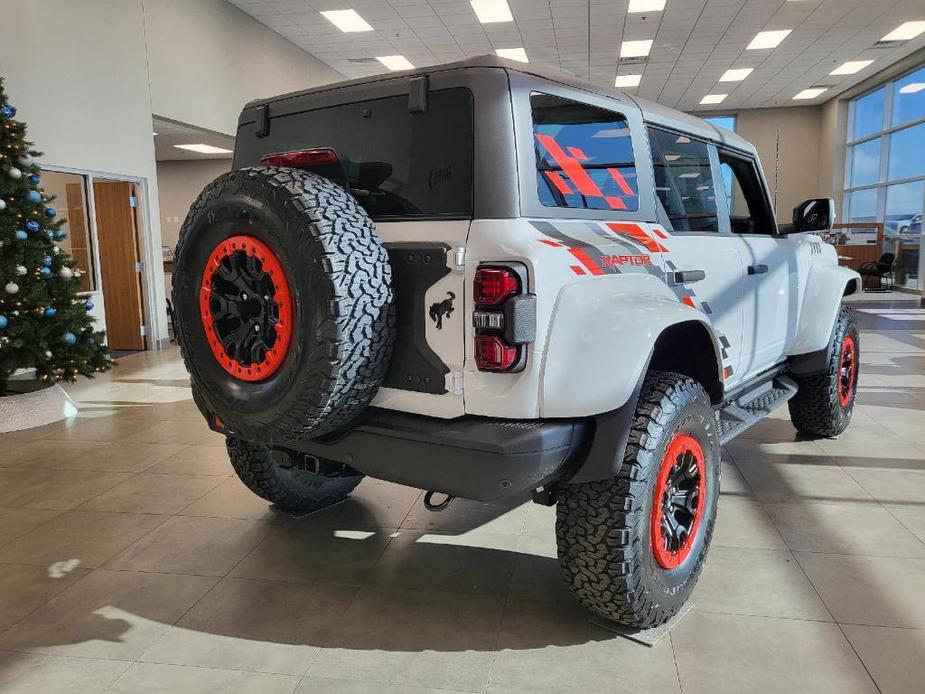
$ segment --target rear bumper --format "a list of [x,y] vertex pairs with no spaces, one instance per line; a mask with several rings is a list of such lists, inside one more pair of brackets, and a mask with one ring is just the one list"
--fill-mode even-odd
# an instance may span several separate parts
[[287,444],[288,448],[344,463],[371,477],[475,500],[490,501],[537,488],[574,470],[586,456],[594,428],[593,420],[507,420],[468,416],[450,420],[444,420],[371,407],[348,432],[317,439]]

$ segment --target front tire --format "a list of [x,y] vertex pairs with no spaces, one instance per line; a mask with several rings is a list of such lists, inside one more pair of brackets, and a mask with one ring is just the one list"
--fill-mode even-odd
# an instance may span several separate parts
[[849,426],[852,417],[856,399],[857,381],[859,373],[860,344],[857,324],[850,307],[841,307],[830,344],[827,368],[824,373],[795,379],[798,385],[798,392],[788,403],[792,423],[800,433],[811,436],[828,438],[838,436]]
[[281,510],[298,515],[304,515],[319,510],[345,499],[362,479],[363,475],[348,467],[328,461],[309,459],[297,453],[271,449],[261,444],[246,442],[235,437],[229,437],[226,443],[231,463],[240,480],[254,493],[277,506]]
[[559,560],[570,588],[579,601],[592,612],[631,627],[650,628],[666,622],[681,608],[694,588],[704,562],[714,528],[719,490],[720,446],[715,417],[709,396],[699,383],[678,373],[652,372],[644,382],[620,473],[612,479],[565,486],[558,504],[556,528]]

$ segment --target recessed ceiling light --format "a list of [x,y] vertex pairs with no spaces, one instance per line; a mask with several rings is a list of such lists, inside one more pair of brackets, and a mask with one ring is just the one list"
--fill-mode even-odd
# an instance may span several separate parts
[[925,89],[925,83],[918,82],[916,83],[911,83],[900,88],[900,94],[914,94],[919,92]]
[[401,55],[391,55],[389,56],[377,56],[376,59],[377,60],[390,70],[394,71],[412,69],[415,67],[413,65],[408,59]]
[[616,77],[614,86],[623,88],[636,87],[640,84],[642,78],[642,74],[628,74],[626,75],[619,75]]
[[492,23],[513,21],[513,17],[507,2],[507,0],[470,0],[470,4],[481,23]]
[[174,145],[175,148],[205,154],[229,154],[233,152],[231,150],[201,143],[199,144],[186,144]]
[[700,104],[718,104],[725,100],[728,94],[709,94],[704,96],[700,102]]
[[630,0],[628,9],[628,13],[638,13],[663,11],[667,0]]
[[630,41],[623,41],[620,53],[620,58],[641,57],[648,56],[652,46],[653,40],[634,40]]
[[737,82],[746,79],[753,70],[753,68],[744,68],[740,69],[729,69],[720,77],[719,82]]
[[346,10],[341,10],[323,11],[319,13],[343,32],[359,32],[372,31],[373,27],[366,22],[355,10],[350,9]]
[[925,31],[925,20],[908,21],[901,25],[883,37],[880,41],[901,41],[913,39]]
[[818,88],[809,88],[803,90],[793,97],[794,100],[806,100],[813,99],[829,89],[826,87],[820,87]]
[[156,136],[154,137],[158,136],[158,133],[157,132],[153,132],[153,136]]
[[747,47],[747,50],[768,49],[777,47],[791,32],[791,30],[785,30],[763,31],[758,33],[753,39]]
[[697,172],[689,172],[680,174],[679,178],[686,179],[695,179],[701,177],[701,173]]
[[529,62],[524,48],[495,49],[496,54],[500,57],[526,63]]
[[873,63],[873,60],[861,60],[859,61],[849,61],[844,63],[828,74],[832,75],[847,75],[854,74],[865,68]]

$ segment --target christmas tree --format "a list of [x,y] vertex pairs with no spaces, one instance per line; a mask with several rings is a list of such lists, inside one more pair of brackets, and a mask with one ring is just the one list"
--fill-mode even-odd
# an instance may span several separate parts
[[88,313],[92,306],[91,302],[77,296],[78,276],[82,271],[73,267],[71,257],[54,243],[65,238],[64,221],[50,205],[54,199],[44,195],[41,185],[41,174],[35,160],[40,154],[26,138],[25,124],[14,119],[17,110],[10,105],[0,77],[0,396],[6,393],[10,378],[18,369],[35,369],[36,378],[49,382],[64,380],[73,381],[80,375],[89,376],[112,367],[109,350],[103,343],[104,333],[93,330],[93,320]]

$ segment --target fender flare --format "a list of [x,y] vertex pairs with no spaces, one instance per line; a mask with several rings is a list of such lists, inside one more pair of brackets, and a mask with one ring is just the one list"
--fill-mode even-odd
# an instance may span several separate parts
[[858,292],[860,285],[860,275],[852,269],[834,265],[813,265],[808,275],[795,334],[789,353],[790,358],[810,354],[827,349],[841,305],[842,297]]

